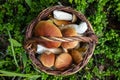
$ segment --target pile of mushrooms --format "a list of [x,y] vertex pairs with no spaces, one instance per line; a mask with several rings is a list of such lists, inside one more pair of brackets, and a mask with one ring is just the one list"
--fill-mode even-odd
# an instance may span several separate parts
[[[51,69],[56,70],[64,70],[68,68],[74,64],[74,65],[78,65],[83,59],[83,57],[88,48],[88,47],[87,43],[79,42],[80,41],[64,42],[60,42],[54,41],[56,42],[48,41],[41,41],[40,44],[37,45],[37,48],[36,53],[40,55],[37,57],[42,64],[44,66]],[[73,14],[68,13],[64,11],[54,10],[47,18],[47,19],[39,21],[37,25],[35,26],[34,31],[34,36],[37,37],[41,36],[50,37],[62,37],[79,36],[84,36],[84,33],[87,31],[88,27],[86,23],[87,22],[79,22],[82,20],[80,20]]]

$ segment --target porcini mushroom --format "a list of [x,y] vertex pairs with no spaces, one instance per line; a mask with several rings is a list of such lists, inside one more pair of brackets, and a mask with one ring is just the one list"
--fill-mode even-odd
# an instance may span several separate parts
[[85,31],[89,28],[88,27],[86,22],[81,22],[78,27],[77,29],[76,27],[76,31],[80,34],[83,34],[85,32],[87,32]]
[[[74,28],[68,27],[70,28],[63,29],[62,32],[63,36],[67,37],[70,36],[77,36],[77,33]],[[62,47],[67,49],[71,49],[77,46],[78,42],[79,41],[74,41],[72,42],[63,42],[61,45]]]
[[62,11],[58,10],[54,10],[53,13],[54,18],[58,20],[62,20],[71,21],[73,23],[77,21],[77,18],[75,14],[72,15],[72,14]]
[[70,24],[70,22],[65,20],[58,20],[54,18],[49,19],[52,20],[54,24],[58,26],[58,27],[63,26],[69,24]]
[[[36,26],[34,30],[34,35],[38,37],[40,36],[53,37],[62,37],[61,30],[60,32],[59,28],[56,28],[58,27],[51,22],[53,21],[48,20],[46,21],[40,21]],[[44,41],[40,42],[41,44],[48,48],[56,48],[60,46],[61,44],[61,42],[55,42],[47,41]]]
[[80,51],[75,50],[71,50],[70,52],[74,62],[77,64],[78,64],[83,60],[82,53],[78,52]]
[[82,55],[86,55],[85,54],[89,47],[88,43],[82,43],[81,41],[80,45],[82,46],[77,49],[81,54],[82,52]]
[[50,54],[44,53],[40,55],[39,59],[44,66],[49,68],[53,66],[54,66],[55,58],[55,54],[51,53]]
[[75,14],[73,14],[73,17],[71,22],[73,23],[77,21],[77,18]]
[[58,10],[54,10],[53,13],[54,18],[58,20],[66,20],[71,21],[72,19],[72,14],[62,11]]
[[70,54],[68,53],[62,53],[58,56],[57,57],[55,63],[55,68],[59,70],[63,70],[67,68],[68,66],[69,68],[70,63],[71,65],[72,59],[72,58]]
[[70,27],[75,29],[77,33],[81,35],[82,34],[86,32],[88,28],[87,23],[85,22],[81,22],[79,25],[75,24],[69,24],[58,28],[62,29],[60,30],[67,28],[69,28]]
[[44,52],[49,54],[50,53],[58,54],[63,52],[64,50],[61,48],[47,48],[41,45],[37,45],[37,52],[36,53],[40,54],[44,53]]

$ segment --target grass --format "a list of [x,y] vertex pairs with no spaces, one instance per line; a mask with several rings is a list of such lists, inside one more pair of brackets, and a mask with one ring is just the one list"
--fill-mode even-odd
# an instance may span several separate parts
[[19,67],[15,54],[14,48],[13,45],[13,41],[11,41],[12,37],[11,39],[11,35],[9,31],[8,29],[8,31],[9,39],[12,52],[15,63],[17,67]]
[[32,78],[36,78],[40,77],[40,75],[36,75],[28,74],[24,74],[20,73],[22,74],[18,73],[12,72],[0,70],[0,74],[1,72],[2,74],[1,73],[0,76],[7,76],[11,77],[15,76],[16,78],[16,76],[23,77]]
[[[100,80],[119,80],[120,78],[120,49],[120,26],[119,28],[120,22],[120,1],[118,0],[111,0],[113,1],[107,0],[63,0],[65,1],[59,0],[33,0],[0,0],[0,65],[0,80],[51,80]],[[75,10],[80,11],[86,16],[91,23],[99,39],[99,43],[98,43],[94,52],[94,54],[87,65],[81,70],[77,73],[73,75],[67,76],[52,76],[47,74],[40,71],[34,67],[29,59],[28,55],[25,51],[22,46],[23,44],[25,32],[27,26],[39,13],[39,12],[48,7],[53,6],[59,4],[56,2],[59,2],[64,5],[73,7]]]

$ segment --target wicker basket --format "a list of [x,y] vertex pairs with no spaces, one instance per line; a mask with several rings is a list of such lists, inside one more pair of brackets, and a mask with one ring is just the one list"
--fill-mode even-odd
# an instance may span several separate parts
[[[24,48],[25,48],[29,55],[29,57],[34,65],[40,70],[48,74],[53,75],[70,75],[75,73],[82,69],[88,62],[93,54],[94,49],[97,42],[97,38],[92,27],[90,23],[86,18],[84,15],[79,12],[76,11],[69,7],[59,6],[54,6],[49,8],[48,8],[44,10],[41,12],[40,13],[37,17],[37,18],[32,21],[28,26],[26,31],[25,40]],[[73,39],[74,41],[77,40],[79,41],[88,43],[89,46],[83,58],[82,63],[81,61],[78,65],[69,67],[68,69],[62,71],[56,70],[51,70],[48,68],[44,67],[41,63],[36,57],[35,50],[37,50],[33,48],[37,45],[35,44],[33,44],[31,48],[30,46],[29,50],[27,47],[28,47],[27,45],[35,42],[31,40],[33,37],[33,30],[37,23],[42,20],[46,18],[48,15],[52,13],[52,11],[54,11],[55,10],[60,10],[76,15],[78,19],[80,19],[82,21],[86,22],[88,26],[88,30],[86,32],[86,36],[79,36],[79,37],[77,36],[73,38],[74,37],[67,37]],[[43,36],[36,39],[43,40],[51,40],[55,41],[53,40],[56,40],[49,37],[45,37]],[[64,39],[64,37],[59,38],[62,39]],[[68,40],[67,42],[69,42]]]

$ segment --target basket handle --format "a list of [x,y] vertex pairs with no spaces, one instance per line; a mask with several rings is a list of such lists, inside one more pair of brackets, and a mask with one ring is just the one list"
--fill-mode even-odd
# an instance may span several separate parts
[[29,40],[33,40],[37,42],[44,41],[57,42],[71,42],[75,41],[84,42],[93,42],[98,43],[98,39],[94,32],[90,31],[86,32],[84,36],[79,34],[76,36],[72,36],[66,37],[62,36],[64,37],[50,37],[46,36],[48,37],[44,36],[34,37],[27,39]]
[[65,37],[46,37],[42,36],[38,37],[33,37],[25,41],[24,46],[24,47],[29,53],[34,52],[35,52],[37,48],[37,44],[42,41],[46,41],[55,42],[68,42],[77,41],[82,42],[93,43],[91,42],[97,43],[98,42],[98,38],[97,37],[94,33],[92,34],[88,37],[84,36],[79,36]]
[[86,42],[91,42],[95,41],[97,44],[97,39],[95,35],[93,35],[89,37],[83,36],[77,36],[63,37],[44,37],[46,36],[34,37],[29,40],[34,40],[38,42],[43,41],[57,42],[71,42],[75,41]]

